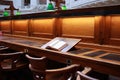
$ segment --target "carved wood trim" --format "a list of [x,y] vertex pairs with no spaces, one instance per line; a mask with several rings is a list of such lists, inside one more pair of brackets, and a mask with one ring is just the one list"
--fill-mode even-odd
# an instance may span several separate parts
[[[63,17],[56,17],[52,25],[52,30],[53,28],[52,32],[49,33],[48,31],[48,33],[44,31],[43,33],[41,32],[36,32],[38,31],[32,32],[32,25],[33,27],[32,21],[35,19],[28,19],[28,20],[27,24],[28,23],[27,29],[24,33],[24,29],[23,31],[14,31],[13,26],[14,28],[14,20],[3,20],[6,21],[10,21],[10,31],[8,30],[7,32],[7,29],[2,31],[6,34],[21,35],[29,36],[34,37],[42,37],[47,38],[62,37],[67,37],[78,38],[82,38],[83,43],[84,42],[100,44],[115,45],[120,46],[120,39],[118,35],[117,35],[118,37],[119,38],[115,37],[114,36],[115,35],[116,35],[115,30],[112,38],[111,36],[113,33],[111,32],[112,28],[113,28],[115,29],[113,30],[119,29],[119,28],[114,28],[114,24],[115,21],[113,20],[113,23],[112,21],[112,17],[116,20],[116,19],[117,15],[115,13],[114,15],[96,15],[94,17],[95,24],[93,25],[95,25],[94,28],[94,34],[93,36],[89,36],[85,35],[87,36],[79,35],[65,34],[65,33],[63,34],[62,30],[63,26],[62,25],[62,21]],[[117,23],[115,23],[115,27],[116,26],[120,24],[118,24],[120,22],[118,21],[119,22]],[[0,21],[0,25],[1,27],[1,22],[3,21]],[[118,17],[120,16],[120,14],[118,14]],[[63,18],[67,18],[69,17],[65,17]],[[45,19],[47,18],[42,18],[44,19]],[[40,19],[41,19],[41,18],[37,18]],[[18,19],[21,20],[23,19]],[[114,16],[115,15],[115,19]],[[117,19],[118,20],[119,18],[118,19]]]
[[105,33],[106,31],[105,35],[105,39],[104,43],[107,44],[109,44],[110,40],[111,32],[111,16],[106,16],[106,19],[105,23],[106,21],[105,26]]
[[[10,24],[8,29],[6,30],[5,28],[5,30],[1,28],[5,26],[2,26],[2,20],[0,23],[0,30],[4,32],[3,33],[7,34],[11,34],[12,33],[11,28],[12,27],[11,23],[12,25],[11,20],[7,20],[5,21],[10,21]],[[8,27],[8,26],[7,25],[7,27]]]
[[71,35],[63,34],[62,37],[63,37],[76,38],[83,39],[80,41],[85,42],[94,43],[94,36],[89,36],[77,35]]
[[18,35],[22,35],[27,36],[27,32],[23,31],[14,31],[13,34]]
[[[106,25],[105,32],[106,30],[105,39],[105,44],[114,45],[120,46],[120,38],[115,37],[117,38],[111,36],[114,34],[116,34],[111,31],[113,30],[112,27],[116,27],[112,25],[112,20],[113,18],[111,17],[116,16],[120,16],[120,15],[108,15],[110,16],[106,16]],[[120,24],[116,25],[119,26],[119,25]],[[119,34],[118,32],[117,35]],[[113,24],[115,24],[114,22]],[[118,28],[117,27],[117,29],[118,29]]]
[[[34,30],[34,27],[41,27],[41,24],[43,25],[43,23],[39,24],[40,26],[37,25],[37,26],[35,26],[34,20],[38,20],[39,21],[39,19],[41,20],[41,18],[38,18],[38,19],[32,19],[30,21],[29,31],[30,33],[29,34],[30,36],[33,36],[33,37],[47,37],[47,38],[54,38],[57,35],[56,28],[57,26],[56,26],[56,21],[57,21],[56,19],[58,18],[54,18],[54,19],[53,18],[43,18],[43,19],[53,19],[52,22],[50,25],[52,25],[52,32],[49,32],[49,24],[47,23],[47,25],[48,27],[42,26],[48,29],[48,32],[45,32],[43,31],[43,32],[38,32],[38,31],[36,31],[36,29]],[[37,28],[37,29],[42,29],[42,28]],[[37,22],[37,24],[40,22]],[[46,24],[45,22],[44,25]],[[46,21],[46,20],[45,21]],[[51,21],[51,20],[50,20]],[[50,26],[51,27],[51,26]],[[51,29],[51,28],[50,28]],[[46,29],[45,29],[46,30]]]
[[81,37],[86,38],[94,38],[94,36],[89,36],[77,35],[72,35],[64,34],[61,36],[66,36],[71,37],[69,36],[79,38]]
[[95,37],[95,43],[102,44],[104,44],[104,38],[105,32],[104,34],[105,26],[105,16],[96,16],[95,19],[95,35],[94,33]]
[[42,33],[34,32],[31,34],[38,35],[46,35],[53,36],[55,34],[47,33]]
[[56,36],[61,36],[62,34],[62,19],[58,17],[59,18],[56,18],[55,23],[55,27],[56,31],[55,29]]
[[8,33],[11,33],[11,31],[7,30],[2,30],[2,32],[10,34]]
[[[21,35],[28,36],[29,35],[28,31],[29,33],[28,25],[29,27],[29,20],[27,18],[26,21],[27,19],[26,23],[27,27],[26,25],[26,31],[21,31],[15,30],[15,27],[18,27],[15,25],[15,21],[20,21],[18,20],[12,20],[12,29],[11,27],[12,31],[12,34],[17,35]],[[24,25],[21,24],[17,24],[22,26]],[[20,22],[22,20],[21,18]]]

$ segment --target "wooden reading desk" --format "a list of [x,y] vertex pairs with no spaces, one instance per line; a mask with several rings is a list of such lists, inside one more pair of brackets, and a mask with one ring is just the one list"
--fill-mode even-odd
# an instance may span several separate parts
[[107,74],[116,76],[120,77],[120,49],[118,49],[115,51],[111,50],[113,49],[107,50],[106,50],[103,48],[92,48],[89,46],[83,46],[80,42],[79,45],[81,44],[81,46],[76,46],[73,50],[69,50],[71,51],[65,53],[57,51],[55,51],[47,49],[43,49],[40,47],[49,41],[50,40],[38,39],[27,37],[21,37],[21,38],[9,36],[3,36],[1,37],[0,38],[0,45],[7,46],[11,48],[12,49],[19,50],[17,51],[22,51],[29,54],[40,57],[42,56],[46,56],[49,59],[64,63],[68,64],[72,64],[75,63],[79,64],[84,67],[84,66],[88,66],[92,68],[95,72],[96,71]]

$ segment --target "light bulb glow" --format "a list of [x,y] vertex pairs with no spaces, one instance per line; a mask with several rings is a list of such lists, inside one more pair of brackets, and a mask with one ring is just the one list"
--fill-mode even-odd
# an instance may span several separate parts
[[67,10],[66,6],[65,5],[60,8],[63,10]]
[[22,12],[18,11],[17,10],[16,15],[20,15],[21,13]]
[[4,11],[3,14],[3,16],[9,16],[9,12],[8,11]]

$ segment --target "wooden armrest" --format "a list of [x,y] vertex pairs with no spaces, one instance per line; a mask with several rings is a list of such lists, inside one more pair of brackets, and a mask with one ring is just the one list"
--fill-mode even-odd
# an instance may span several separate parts
[[82,72],[78,71],[77,70],[77,74],[81,77],[83,77],[87,80],[100,80],[95,78],[94,78],[84,74]]
[[85,67],[83,71],[82,72],[83,74],[87,74],[93,69],[91,67]]
[[[78,71],[76,70],[80,67],[78,66],[80,65],[75,64],[65,67],[57,69],[55,69],[45,70],[45,72],[49,74],[50,73],[61,73],[70,72],[71,70],[74,71]],[[40,71],[32,68],[30,63],[29,66],[32,71],[38,72],[42,72],[44,71]]]
[[40,58],[34,57],[32,57],[27,54],[25,56],[30,59],[39,60],[43,60],[47,58],[44,56]]
[[65,67],[57,69],[46,70],[47,73],[63,73],[72,71],[74,71],[72,72],[77,71],[77,69],[81,66],[77,64],[74,64],[66,67]]
[[15,52],[11,53],[4,53],[0,54],[0,56],[10,56],[14,55],[23,54],[25,52]]
[[0,47],[0,50],[4,50],[10,48],[8,47]]
[[[85,79],[86,80],[100,80],[95,78],[94,78],[87,75],[92,69],[89,67],[85,67],[83,71],[79,72],[81,71],[77,71],[77,73],[80,77],[81,78],[83,78],[83,80]],[[80,80],[81,80],[82,79],[80,79]]]
[[0,46],[0,48],[4,48],[6,46]]

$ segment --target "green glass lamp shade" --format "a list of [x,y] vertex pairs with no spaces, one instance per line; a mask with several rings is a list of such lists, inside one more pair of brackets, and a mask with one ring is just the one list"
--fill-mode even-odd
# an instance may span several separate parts
[[52,3],[49,3],[47,9],[48,10],[54,10],[54,7]]
[[65,5],[60,8],[63,10],[67,10],[66,6]]
[[21,13],[22,12],[18,11],[17,10],[16,15],[21,15]]
[[9,16],[9,12],[8,11],[4,11],[3,14],[3,16]]

